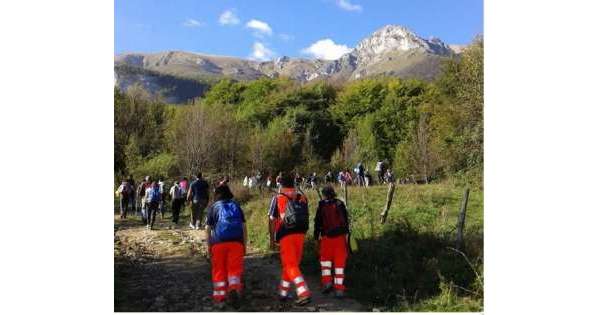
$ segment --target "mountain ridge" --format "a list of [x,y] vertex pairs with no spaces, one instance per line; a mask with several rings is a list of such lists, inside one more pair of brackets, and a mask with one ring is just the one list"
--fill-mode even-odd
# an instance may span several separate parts
[[[283,56],[267,61],[260,61],[242,58],[176,50],[151,53],[123,53],[115,56],[115,85],[124,90],[136,82],[141,84],[152,93],[161,93],[161,86],[156,79],[138,74],[134,77],[123,71],[124,66],[151,71],[153,75],[160,74],[187,80],[215,80],[226,78],[237,80],[253,80],[265,77],[287,77],[302,83],[317,79],[340,82],[374,76],[383,75],[431,80],[440,72],[442,61],[455,55],[461,50],[459,45],[448,45],[438,38],[424,39],[406,27],[398,25],[385,25],[363,39],[349,52],[334,60],[298,58]],[[186,101],[186,97],[179,97],[172,95],[171,99],[178,103]],[[171,85],[178,85],[170,78]]]

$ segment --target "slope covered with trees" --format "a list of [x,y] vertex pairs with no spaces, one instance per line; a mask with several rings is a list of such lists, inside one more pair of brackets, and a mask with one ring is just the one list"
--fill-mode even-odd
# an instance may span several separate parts
[[267,173],[294,168],[301,172],[322,172],[329,169],[349,168],[360,160],[372,169],[376,160],[387,160],[399,178],[414,175],[432,180],[458,176],[478,185],[481,181],[483,156],[483,40],[477,38],[460,56],[445,63],[443,73],[433,82],[383,77],[353,81],[341,86],[318,82],[302,85],[285,78],[270,79],[266,78],[248,82],[238,82],[225,79],[214,84],[206,94],[189,105],[171,106],[151,97],[141,89],[131,88],[125,92],[115,89],[115,176],[133,175],[139,177],[147,174],[166,177],[192,173],[199,169],[208,175],[223,175],[238,176],[260,170]]

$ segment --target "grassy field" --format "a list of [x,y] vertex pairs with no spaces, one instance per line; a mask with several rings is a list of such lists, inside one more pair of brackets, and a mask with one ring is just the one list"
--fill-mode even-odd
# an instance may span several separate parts
[[[386,201],[387,186],[377,186],[368,188],[350,187],[348,191],[349,206],[352,222],[352,235],[358,240],[358,250],[349,259],[347,269],[348,294],[368,306],[390,311],[483,311],[483,191],[471,190],[466,219],[464,256],[453,250],[459,209],[464,189],[448,183],[425,185],[398,185],[386,224],[381,225],[379,215]],[[268,226],[266,216],[271,194],[251,195],[238,188],[235,194],[248,201],[242,204],[247,217],[251,247],[268,252]],[[312,226],[307,238],[303,269],[307,273],[319,274],[319,266],[314,246]],[[314,216],[318,196],[315,191],[307,191],[311,212]],[[342,191],[336,187],[341,198]]]

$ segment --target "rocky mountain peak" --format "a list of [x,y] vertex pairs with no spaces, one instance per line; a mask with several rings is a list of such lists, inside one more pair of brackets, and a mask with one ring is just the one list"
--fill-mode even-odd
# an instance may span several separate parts
[[401,51],[418,50],[439,55],[448,55],[452,53],[451,49],[438,38],[425,39],[421,38],[408,28],[404,26],[396,25],[386,25],[376,31],[370,36],[362,40],[356,47],[353,52],[361,59],[370,59],[374,56],[383,54],[390,51]]

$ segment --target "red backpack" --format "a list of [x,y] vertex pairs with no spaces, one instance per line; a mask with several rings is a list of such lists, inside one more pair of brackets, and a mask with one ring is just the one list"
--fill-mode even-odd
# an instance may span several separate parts
[[339,234],[343,231],[346,232],[347,230],[347,223],[344,217],[340,208],[341,204],[340,200],[335,199],[331,202],[323,202],[321,208],[322,223],[322,227],[324,235]]

